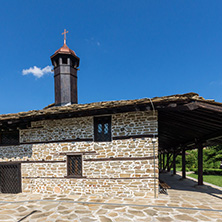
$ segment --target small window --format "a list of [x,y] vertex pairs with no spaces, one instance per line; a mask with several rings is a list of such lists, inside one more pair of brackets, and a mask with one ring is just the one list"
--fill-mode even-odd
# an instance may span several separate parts
[[62,58],[62,64],[67,64],[67,58]]
[[19,144],[19,131],[17,130],[13,131],[6,131],[0,132],[0,145],[15,145]]
[[82,177],[82,155],[68,155],[67,158],[67,176],[70,177]]
[[94,140],[99,142],[100,141],[111,141],[111,116],[106,116],[104,117],[94,117]]

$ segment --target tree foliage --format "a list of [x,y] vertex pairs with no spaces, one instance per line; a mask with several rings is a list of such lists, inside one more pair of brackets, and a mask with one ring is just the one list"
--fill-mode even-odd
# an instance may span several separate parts
[[[203,149],[203,168],[206,169],[218,169],[221,167],[222,157],[222,145],[216,145],[218,146],[213,146],[207,147]],[[186,151],[186,166],[187,170],[194,170],[198,168],[198,151],[197,149],[195,150]],[[182,166],[182,156],[180,155],[178,155],[176,159],[176,164],[178,168],[181,168]]]

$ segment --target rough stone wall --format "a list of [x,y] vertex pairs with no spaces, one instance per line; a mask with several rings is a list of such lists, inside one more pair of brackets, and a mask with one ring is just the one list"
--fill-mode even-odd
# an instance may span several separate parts
[[[22,188],[23,192],[43,193],[51,193],[88,194],[125,196],[126,197],[144,197],[153,196],[154,192],[154,159],[138,160],[101,160],[101,158],[119,158],[124,157],[130,158],[153,157],[153,148],[152,139],[148,137],[140,138],[117,140],[113,140],[110,142],[60,142],[12,146],[0,147],[0,161],[6,161],[10,160],[15,161],[25,160],[34,161],[62,161],[55,163],[39,163],[22,163],[21,167],[22,175]],[[60,120],[49,120],[33,122],[30,129],[20,130],[20,142],[31,142],[83,138],[93,138],[93,117],[84,117],[80,118],[76,118]],[[157,116],[154,117],[152,112],[134,112],[132,113],[116,114],[112,116],[112,136],[149,135],[157,134]],[[64,178],[67,174],[66,155],[59,155],[65,152],[84,152],[92,151],[96,153],[83,155],[83,176],[87,178],[78,179],[74,178]],[[155,152],[157,157],[158,151],[158,140],[155,144]],[[158,161],[156,158],[156,168],[158,167]],[[158,175],[158,170],[156,169],[156,174]],[[93,161],[95,159],[100,161]]]
[[[60,120],[46,120],[42,121],[32,122],[30,129],[20,130],[20,142],[32,142],[51,141],[55,141],[67,139],[93,139],[93,117],[82,117],[78,118],[72,118]],[[157,134],[157,129],[156,114],[154,117],[152,112],[138,112],[124,113],[116,114],[112,115],[112,137],[120,136],[143,135],[150,135]]]
[[[66,179],[63,177],[67,175],[66,163],[28,163],[22,164],[23,192],[44,193],[51,193],[55,192],[59,193],[76,194],[95,194],[103,196],[112,195],[123,197],[149,197],[153,196],[154,188],[154,182],[153,178],[154,174],[153,168],[154,160],[101,161],[84,161],[88,159],[99,159],[105,157],[123,157],[130,153],[131,157],[153,156],[152,146],[150,137],[145,139],[130,139],[105,143],[87,143],[83,142],[54,144],[50,148],[50,144],[41,145],[32,145],[41,152],[45,149],[50,160],[66,160],[66,156],[60,156],[56,153],[67,151],[77,152],[88,151],[96,151],[97,155],[83,155],[83,176],[87,178],[79,179],[72,178]],[[47,178],[49,177],[55,177],[48,180]],[[158,166],[158,162],[156,159],[156,166]],[[158,174],[158,170],[156,168],[156,174]],[[155,149],[157,153],[157,144]],[[36,177],[45,177],[45,179]],[[144,150],[145,155],[141,152]]]
[[121,136],[140,135],[144,135],[157,134],[157,128],[156,115],[154,116],[152,112],[134,112],[130,113],[124,113],[116,114],[112,116],[112,135],[115,136]]
[[[78,152],[95,151],[95,154],[87,154],[83,155],[83,176],[93,178],[134,177],[153,177],[153,172],[152,168],[153,160],[121,160],[97,161],[103,158],[130,157],[130,158],[137,157],[149,157],[153,156],[153,145],[151,142],[151,138],[146,138],[142,139],[135,139],[115,140],[111,142],[102,142],[98,143],[94,142],[90,143],[84,142],[62,143],[46,144],[36,144],[32,145],[33,153],[29,160],[30,161],[38,160],[55,161],[61,161],[66,160],[66,156],[58,154],[65,152]],[[49,176],[57,177],[66,176],[66,162],[64,163],[23,163],[22,166],[23,177],[51,177]]]
[[19,161],[23,160],[24,161],[33,158],[33,152],[32,145],[18,145],[14,146],[1,146],[0,149],[0,161]]
[[93,138],[93,117],[83,117],[79,118],[73,118],[58,120],[49,120],[34,122],[31,123],[31,128],[29,129],[21,130],[20,133],[20,142],[32,142],[51,141],[55,141],[69,139],[76,139]]
[[24,192],[41,193],[61,193],[75,195],[95,195],[103,197],[122,197],[126,198],[127,197],[136,199],[137,198],[149,198],[153,197],[154,181],[153,179],[120,179],[77,179],[42,179],[38,178],[34,180],[32,179],[27,179],[23,180],[23,185],[24,183],[23,190]]

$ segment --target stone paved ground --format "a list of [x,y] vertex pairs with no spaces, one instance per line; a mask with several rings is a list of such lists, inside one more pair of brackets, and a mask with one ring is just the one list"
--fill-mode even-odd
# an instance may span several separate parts
[[180,180],[180,176],[171,176],[168,174],[162,174],[161,179],[168,183],[172,188],[168,190],[169,195],[161,194],[160,193],[159,198],[146,200],[144,199],[137,201],[130,199],[104,198],[102,199],[95,196],[88,197],[80,196],[25,194],[0,194],[0,221],[11,221],[16,222],[20,221],[24,222],[31,221],[35,222],[52,221],[60,222],[65,221],[71,221],[90,222],[96,221],[107,222],[111,221],[118,222],[137,221],[135,222],[146,221],[204,221],[222,221],[222,189],[208,186],[201,187],[195,186],[194,182],[188,179],[184,180]]

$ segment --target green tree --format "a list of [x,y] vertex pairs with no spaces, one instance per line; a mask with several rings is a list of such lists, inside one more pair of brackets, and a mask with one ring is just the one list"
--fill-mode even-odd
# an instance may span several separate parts
[[222,163],[222,145],[215,145],[217,146],[206,147],[208,148],[204,149],[204,164],[207,166],[203,168],[220,168]]

